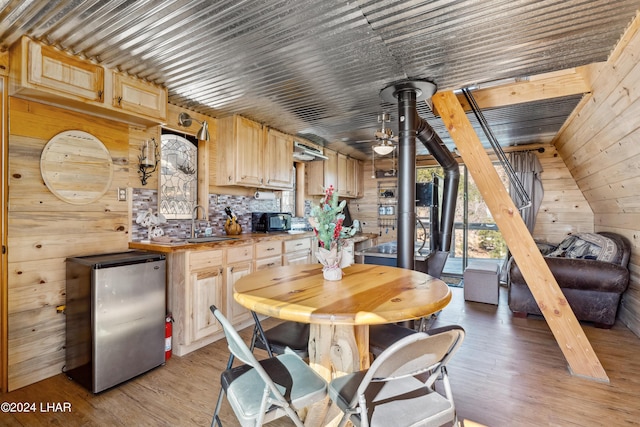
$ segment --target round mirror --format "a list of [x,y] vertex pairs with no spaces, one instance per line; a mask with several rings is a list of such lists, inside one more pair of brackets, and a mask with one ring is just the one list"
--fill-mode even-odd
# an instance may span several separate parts
[[76,130],[62,132],[53,137],[45,146],[41,155],[40,167],[42,176],[46,185],[55,196],[68,203],[80,205],[95,202],[107,192],[111,185],[113,173],[112,160],[108,150],[100,140],[87,132]]

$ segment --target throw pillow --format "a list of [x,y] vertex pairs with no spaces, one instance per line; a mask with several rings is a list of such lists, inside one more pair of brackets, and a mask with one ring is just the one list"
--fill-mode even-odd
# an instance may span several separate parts
[[568,237],[560,243],[556,249],[547,255],[550,257],[562,257],[578,259],[589,259],[607,262],[612,262],[616,257],[618,250],[616,243],[612,240],[599,234],[591,233],[579,233]]
[[555,250],[556,250],[557,246],[548,242],[536,241],[536,245],[541,254],[546,256]]

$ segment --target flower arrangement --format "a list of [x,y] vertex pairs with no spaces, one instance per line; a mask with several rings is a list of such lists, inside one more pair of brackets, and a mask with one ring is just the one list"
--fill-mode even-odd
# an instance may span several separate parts
[[339,268],[346,265],[341,264],[342,250],[346,240],[354,235],[359,228],[359,221],[354,219],[352,227],[345,227],[343,224],[345,216],[342,212],[346,204],[346,201],[339,202],[338,195],[333,186],[329,186],[325,191],[325,194],[318,205],[312,207],[311,215],[309,222],[318,238],[320,247],[317,254],[318,261],[327,268]]

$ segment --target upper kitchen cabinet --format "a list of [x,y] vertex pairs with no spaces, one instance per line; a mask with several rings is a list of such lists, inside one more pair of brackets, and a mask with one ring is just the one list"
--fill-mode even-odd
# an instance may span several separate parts
[[12,49],[11,60],[11,90],[12,94],[31,96],[45,100],[60,100],[60,97],[81,101],[102,102],[105,90],[104,73],[104,68],[94,63],[77,58],[54,48],[33,41],[24,36]]
[[270,188],[279,189],[293,189],[293,137],[273,129],[267,128],[265,131],[265,166],[264,170],[265,178],[265,185]]
[[216,176],[217,185],[235,185],[249,187],[272,189],[293,189],[293,138],[272,129],[265,128],[260,124],[238,115],[218,119],[218,141],[217,164],[218,168]]
[[261,187],[263,183],[262,171],[263,159],[263,130],[261,124],[247,119],[241,116],[235,115],[218,120],[217,185],[235,185],[255,187]]
[[331,185],[338,191],[340,197],[347,198],[351,198],[362,197],[363,193],[358,189],[363,187],[362,168],[361,162],[345,155],[329,150],[325,149],[324,154],[327,158],[324,162],[316,161],[307,163],[307,189],[308,195],[324,195],[326,188]]
[[323,161],[315,161],[307,163],[306,167],[307,173],[307,191],[308,195],[325,195],[325,189],[331,185],[337,189],[339,185],[338,180],[338,153],[332,150],[324,149],[324,156],[328,158]]
[[341,195],[345,197],[356,198],[356,166],[357,160],[342,154],[338,154],[338,189]]
[[166,122],[167,102],[167,89],[110,70],[88,60],[75,56],[39,42],[24,37],[12,46],[10,54],[10,95],[30,99],[89,114],[138,125],[152,126]]
[[112,107],[132,113],[158,119],[165,123],[167,117],[167,106],[168,102],[166,89],[121,73],[113,73],[113,90]]

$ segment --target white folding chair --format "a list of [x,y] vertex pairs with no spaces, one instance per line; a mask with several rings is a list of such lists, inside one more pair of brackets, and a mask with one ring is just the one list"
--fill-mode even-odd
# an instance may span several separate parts
[[[326,382],[316,373],[296,354],[288,351],[284,354],[258,361],[238,333],[220,311],[213,304],[210,309],[223,328],[231,354],[245,364],[235,367],[229,366],[221,375],[221,386],[241,426],[260,426],[282,416],[289,416],[297,426],[304,426],[296,412],[301,409],[323,399],[326,395]],[[211,425],[222,425],[219,416],[221,398],[219,398],[214,413]]]
[[[447,363],[460,346],[464,338],[464,329],[456,327],[431,335],[421,332],[412,333],[392,344],[377,357],[369,369],[357,372],[333,379],[329,385],[329,396],[344,413],[340,426],[344,426],[348,419],[356,426],[388,427],[440,426],[451,421],[457,426],[456,411],[446,368]],[[441,379],[444,395],[435,390],[435,381]]]

